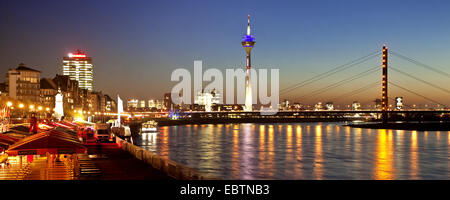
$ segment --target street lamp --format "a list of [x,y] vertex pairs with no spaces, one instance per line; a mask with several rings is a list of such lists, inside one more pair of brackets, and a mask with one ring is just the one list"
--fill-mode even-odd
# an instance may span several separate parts
[[20,103],[19,106],[19,108],[22,110],[21,113],[20,119],[21,118],[24,116],[24,112],[23,107],[24,109],[24,104]]
[[[8,101],[7,104],[8,109],[8,113],[11,111],[9,110],[14,108],[11,108],[12,104],[12,103],[13,102]],[[10,122],[10,116],[12,115],[9,115],[8,118],[8,125]]]
[[43,109],[42,106],[38,106],[38,110],[41,111]]
[[29,108],[30,110],[34,110],[35,105],[34,107],[34,105],[30,105]]

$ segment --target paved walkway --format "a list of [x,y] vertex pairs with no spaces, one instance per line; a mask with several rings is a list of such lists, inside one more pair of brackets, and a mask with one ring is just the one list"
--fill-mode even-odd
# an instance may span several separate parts
[[54,162],[50,162],[44,157],[45,158],[41,158],[34,160],[31,164],[30,162],[31,166],[30,172],[24,177],[24,180],[73,180],[78,178],[74,176],[74,173],[73,166],[70,162],[58,161]]
[[60,160],[56,161],[55,156],[51,157],[49,159],[45,156],[31,156],[32,160],[28,160],[28,156],[14,156],[8,158],[8,165],[2,165],[0,168],[0,180],[75,180],[79,178],[75,174],[74,164],[73,164],[71,159],[65,159],[62,155]]
[[0,180],[170,180],[172,178],[153,168],[151,166],[136,158],[127,152],[122,150],[114,143],[110,144],[96,145],[98,144],[87,145],[88,149],[88,154],[79,154],[76,156],[69,155],[65,157],[61,154],[58,160],[53,156],[49,156],[49,160],[46,156],[31,156],[32,160],[28,161],[26,156],[17,156],[8,158],[8,165],[0,166]]
[[21,161],[18,157],[13,158],[15,159],[10,159],[6,162],[9,164],[2,163],[2,165],[0,165],[0,180],[23,180],[24,177],[30,172],[31,168],[31,164],[26,162]]
[[122,150],[115,144],[105,144],[103,145],[88,145],[88,151],[89,157],[93,162],[97,168],[101,170],[101,175],[97,176],[89,177],[80,176],[80,180],[97,180],[99,179],[104,180],[167,180],[174,179],[155,169],[149,165],[140,160],[137,159],[133,156],[127,152]]

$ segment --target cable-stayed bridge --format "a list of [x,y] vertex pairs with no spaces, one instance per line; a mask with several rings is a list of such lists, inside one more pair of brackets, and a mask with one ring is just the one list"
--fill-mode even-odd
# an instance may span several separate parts
[[[448,86],[434,83],[435,80],[427,80],[420,74],[413,74],[404,70],[399,66],[393,65],[392,67],[388,59],[391,55],[397,59],[401,60],[424,69],[427,73],[431,73],[434,77],[448,81],[450,78],[450,74],[438,68],[428,65],[409,57],[395,51],[389,50],[384,44],[381,51],[376,51],[341,65],[334,67],[327,71],[316,75],[281,89],[280,92],[280,99],[285,99],[291,102],[300,102],[308,100],[314,100],[325,94],[322,98],[329,102],[345,99],[349,99],[356,95],[366,93],[378,87],[382,89],[374,93],[365,96],[375,97],[372,101],[378,99],[381,104],[375,105],[371,108],[356,108],[348,106],[343,108],[330,108],[319,109],[310,107],[299,109],[279,111],[276,115],[270,116],[259,115],[259,111],[249,112],[205,112],[193,111],[183,112],[183,115],[188,115],[195,118],[273,118],[281,117],[286,118],[336,118],[369,117],[379,119],[386,121],[390,118],[396,118],[396,116],[400,116],[405,119],[416,119],[431,118],[434,120],[447,119],[450,111],[447,104],[438,99],[425,95],[423,91],[417,90],[416,84],[421,84],[426,86],[426,90],[432,89],[440,92],[448,98],[450,95],[450,90],[446,88]],[[395,95],[390,95],[388,91],[389,86],[404,92],[410,95],[436,106],[436,108],[417,108],[415,104],[403,104],[401,109],[397,108],[395,104],[389,104],[389,101],[396,103]],[[381,58],[381,65],[378,64],[370,67],[366,67],[363,71],[355,73],[351,73],[353,69],[357,68],[368,62],[377,58]],[[301,92],[301,89],[318,83],[324,80],[337,80],[319,88],[313,89],[307,92]],[[362,81],[364,84],[359,85],[353,90],[341,93],[343,87],[354,84],[358,84]],[[413,82],[413,85],[402,85],[396,80],[400,78],[399,75]],[[374,81],[365,81],[370,75],[379,77],[380,73],[382,78]],[[345,73],[344,78],[329,78],[342,73]],[[327,95],[332,91],[338,95]]]
[[[298,109],[281,110],[274,115],[265,115],[257,110],[249,112],[237,111],[218,111],[214,112],[194,111],[185,111],[175,112],[177,116],[202,119],[269,119],[273,120],[278,118],[309,119],[334,119],[338,120],[355,119],[383,119],[386,123],[387,119],[414,120],[428,119],[441,121],[449,119],[450,110],[447,104],[441,100],[425,95],[432,90],[437,91],[444,97],[450,98],[450,90],[447,85],[437,84],[436,80],[450,81],[450,74],[438,68],[413,59],[395,51],[389,50],[384,44],[381,51],[376,51],[341,65],[333,67],[327,71],[313,76],[283,88],[279,92],[281,99],[286,99],[292,102],[300,102],[316,100],[321,98],[327,102],[332,102],[342,100],[348,101],[358,95],[363,95],[367,98],[373,98],[369,102],[379,101],[379,105],[367,108],[349,106],[318,109],[314,107],[305,107]],[[415,104],[402,104],[402,108],[397,108],[394,97],[402,95],[392,95],[391,88],[409,95],[408,97],[415,97],[436,106],[418,108]],[[434,76],[431,80],[425,78],[424,74],[414,74],[407,70],[402,69],[400,64],[391,65],[388,59],[391,56],[399,60],[418,67],[424,70],[428,74]],[[165,112],[157,113],[151,112],[132,112],[136,115],[143,116],[161,115]],[[321,85],[317,88],[303,91],[304,87]],[[397,81],[402,78],[411,82],[407,84],[402,84]],[[367,63],[374,60],[381,64],[370,64],[368,68]],[[426,87],[421,90],[416,89],[419,84]],[[325,80],[334,82],[326,84],[320,82]],[[344,91],[349,88],[353,88],[349,91]],[[359,68],[363,71],[354,70]],[[335,77],[341,75],[339,79]]]

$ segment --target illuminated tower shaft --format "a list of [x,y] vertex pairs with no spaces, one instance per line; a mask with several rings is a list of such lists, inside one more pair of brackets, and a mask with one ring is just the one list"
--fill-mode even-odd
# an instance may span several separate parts
[[384,44],[382,52],[382,102],[381,100],[382,117],[383,123],[387,123],[387,119],[388,117],[387,113],[388,107],[388,50],[386,46]]
[[246,69],[245,88],[245,111],[252,111],[252,96],[251,77],[251,54],[252,53],[248,52],[246,58],[246,64],[247,62]]
[[248,20],[247,33],[243,38],[241,42],[242,46],[243,46],[245,51],[246,51],[246,68],[245,89],[245,104],[244,111],[252,111],[252,98],[251,77],[251,51],[255,43],[255,39],[250,33],[250,25],[249,18],[250,20],[250,15],[248,15]]

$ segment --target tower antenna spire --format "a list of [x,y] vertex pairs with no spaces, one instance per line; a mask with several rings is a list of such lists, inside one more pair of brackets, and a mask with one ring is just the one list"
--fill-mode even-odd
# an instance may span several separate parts
[[248,24],[247,31],[247,35],[250,35],[250,14],[248,14]]

